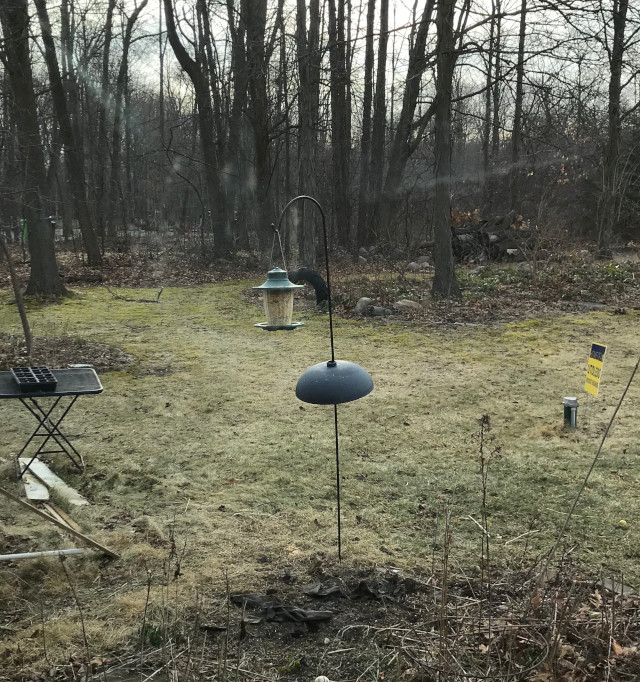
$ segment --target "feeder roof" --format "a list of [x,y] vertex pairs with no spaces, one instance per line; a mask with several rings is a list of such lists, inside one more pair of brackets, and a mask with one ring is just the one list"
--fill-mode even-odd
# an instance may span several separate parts
[[288,275],[286,271],[279,268],[275,268],[268,272],[266,281],[261,285],[252,287],[253,290],[283,290],[304,288],[304,285],[298,285],[294,284],[288,279]]

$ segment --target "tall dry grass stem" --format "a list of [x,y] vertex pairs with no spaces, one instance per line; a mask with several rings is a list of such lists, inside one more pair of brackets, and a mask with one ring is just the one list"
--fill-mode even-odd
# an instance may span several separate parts
[[79,614],[83,639],[85,658],[85,679],[90,679],[91,675],[91,658],[85,624],[83,610],[74,585],[68,570],[65,564],[66,559],[62,554],[59,558],[60,563],[64,572],[67,582],[71,591]]

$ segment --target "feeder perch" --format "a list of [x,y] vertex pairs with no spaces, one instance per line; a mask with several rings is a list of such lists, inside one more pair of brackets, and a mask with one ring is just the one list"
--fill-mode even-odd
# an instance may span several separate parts
[[268,272],[266,282],[252,289],[262,291],[264,308],[267,319],[267,323],[260,323],[253,325],[268,331],[291,330],[303,326],[303,322],[292,322],[294,295],[294,291],[304,286],[293,284],[288,278],[286,270],[276,268]]

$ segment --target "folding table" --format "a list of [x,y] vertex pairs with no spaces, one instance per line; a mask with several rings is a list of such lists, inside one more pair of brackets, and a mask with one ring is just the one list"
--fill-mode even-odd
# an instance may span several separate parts
[[[61,424],[70,411],[79,396],[102,393],[103,388],[94,368],[79,368],[52,370],[57,382],[55,390],[22,392],[10,371],[0,371],[0,399],[18,399],[39,423],[15,459],[19,478],[28,471],[31,464],[39,454],[65,453],[80,471],[84,471],[85,465],[81,455],[59,428]],[[20,471],[19,461],[31,443],[37,443],[38,439],[43,439],[24,470]],[[52,448],[58,449],[45,449],[52,440]]]

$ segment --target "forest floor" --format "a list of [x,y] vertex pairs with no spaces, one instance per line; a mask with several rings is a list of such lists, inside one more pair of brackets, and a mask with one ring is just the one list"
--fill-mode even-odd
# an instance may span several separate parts
[[[437,304],[429,298],[430,273],[408,275],[380,264],[336,269],[336,355],[366,367],[376,387],[364,400],[340,406],[343,559],[337,557],[335,467],[332,409],[299,403],[293,390],[303,370],[329,356],[327,315],[315,309],[312,296],[300,296],[295,309],[303,329],[268,334],[252,327],[264,317],[252,287],[265,279],[254,267],[174,270],[166,261],[113,257],[100,272],[81,267],[70,257],[62,265],[73,296],[53,306],[29,302],[28,315],[37,341],[32,363],[60,367],[84,361],[95,365],[105,389],[100,396],[81,398],[64,424],[88,463],[82,475],[56,454],[50,467],[91,502],[87,507],[66,508],[83,530],[121,555],[115,562],[94,555],[0,563],[0,680],[86,679],[123,680],[311,680],[321,674],[332,680],[623,680],[639,676],[640,618],[640,517],[636,494],[640,432],[638,382],[633,382],[552,560],[545,565],[638,359],[640,324],[637,256],[628,252],[606,263],[571,254],[535,269],[515,264],[459,269],[464,298],[458,304]],[[0,500],[0,554],[70,546],[71,541],[9,500]],[[1,405],[0,478],[4,487],[19,494],[11,460],[30,428],[29,415],[9,400]],[[25,363],[19,320],[4,270],[0,274],[0,369]],[[362,295],[386,306],[403,297],[422,303],[419,312],[382,318],[357,318],[351,308]],[[608,345],[599,398],[583,394],[586,362],[592,341]],[[579,396],[578,429],[562,429],[562,397]]]

